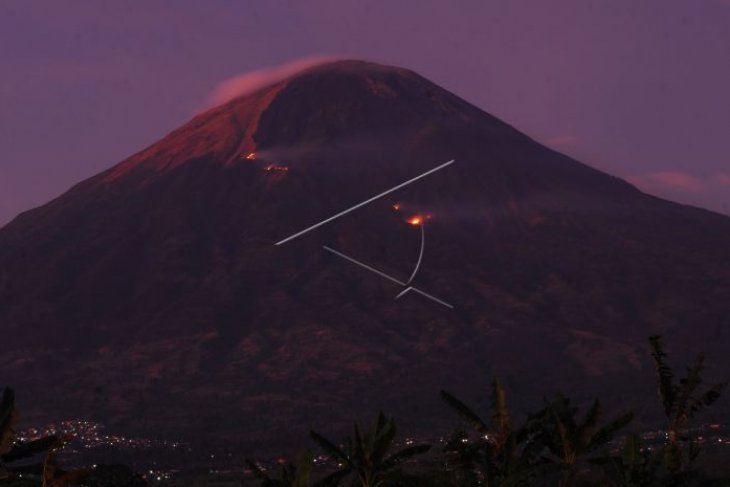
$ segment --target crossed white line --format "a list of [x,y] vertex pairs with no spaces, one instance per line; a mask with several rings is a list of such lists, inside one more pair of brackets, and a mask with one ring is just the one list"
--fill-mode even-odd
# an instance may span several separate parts
[[[403,286],[406,286],[407,284],[383,272],[376,269],[353,258],[331,248],[327,246],[323,246],[323,249],[378,275],[391,281]],[[455,308],[454,306],[432,295],[413,286],[408,286],[395,297],[395,299],[399,299],[410,291],[413,291],[423,296],[451,309]]]
[[[325,250],[365,269],[402,286],[408,286],[395,297],[397,299],[412,291],[447,307],[453,309],[454,307],[446,302],[413,286],[409,285],[414,278],[420,266],[423,255],[424,243],[424,224],[422,221],[421,226],[421,249],[416,267],[411,276],[407,282],[403,282],[387,274],[327,246],[322,246]],[[456,161],[452,159],[411,179],[397,185],[326,219],[319,222],[275,243],[276,246],[280,245],[299,237],[311,231],[374,201],[408,185],[422,178],[453,164]]]

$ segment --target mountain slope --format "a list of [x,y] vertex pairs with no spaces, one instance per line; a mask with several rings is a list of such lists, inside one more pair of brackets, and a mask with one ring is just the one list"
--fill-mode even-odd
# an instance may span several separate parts
[[[727,352],[730,341],[730,218],[646,196],[630,185],[544,147],[495,118],[410,71],[358,61],[341,61],[312,68],[274,85],[205,112],[145,150],[76,186],[49,204],[23,214],[0,230],[0,319],[4,332],[0,358],[5,380],[38,399],[26,418],[89,416],[126,429],[186,437],[227,438],[249,446],[323,422],[335,428],[381,406],[401,417],[413,431],[444,419],[436,393],[445,386],[457,392],[483,391],[491,374],[501,374],[520,409],[557,388],[612,394],[617,402],[640,391],[651,401],[651,373],[642,346],[647,335],[660,332],[685,351]],[[432,215],[425,223],[425,255],[413,284],[455,306],[453,311],[414,293],[394,299],[404,288],[322,250],[325,244],[405,281],[417,262],[421,231],[403,221],[415,214]],[[455,164],[284,245],[273,245],[283,238],[453,158]]]

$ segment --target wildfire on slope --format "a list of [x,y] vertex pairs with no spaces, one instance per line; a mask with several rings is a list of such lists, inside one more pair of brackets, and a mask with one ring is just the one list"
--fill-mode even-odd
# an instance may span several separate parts
[[243,157],[247,160],[256,160],[256,154],[255,152],[251,152],[246,155]]
[[420,215],[416,215],[406,219],[406,222],[414,226],[418,226],[422,224],[423,223],[423,219]]
[[415,226],[419,226],[425,223],[425,221],[429,220],[433,217],[432,216],[431,214],[427,214],[423,215],[421,214],[417,214],[410,217],[405,220],[408,224]]
[[[424,224],[428,220],[432,218],[432,213],[422,213],[418,212],[406,218],[405,217],[405,222],[409,224],[414,226],[418,226]],[[391,205],[392,209],[398,212],[402,211],[404,207],[403,203],[397,202]]]

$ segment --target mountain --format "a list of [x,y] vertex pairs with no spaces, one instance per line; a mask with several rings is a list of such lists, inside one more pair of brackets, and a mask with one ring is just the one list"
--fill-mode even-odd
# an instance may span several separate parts
[[[382,407],[413,433],[452,424],[437,395],[443,387],[477,404],[484,403],[491,375],[501,376],[517,411],[525,412],[557,389],[585,398],[596,392],[618,408],[629,400],[648,412],[653,405],[653,372],[646,356],[646,336],[661,332],[677,360],[700,349],[709,352],[710,375],[730,374],[724,357],[730,349],[730,218],[648,196],[627,183],[549,149],[410,70],[356,61],[326,63],[200,114],[153,145],[73,188],[48,204],[22,214],[0,230],[0,366],[4,381],[22,391],[25,422],[78,417],[100,420],[116,430],[200,441],[229,441],[247,448],[281,448],[296,443],[310,426],[335,432]],[[456,162],[279,246],[276,242],[451,160]],[[412,285],[454,307],[450,308],[413,290],[396,299],[405,287],[322,248],[326,246],[406,283],[418,260],[423,230],[424,257]],[[406,222],[419,214],[423,227]]]

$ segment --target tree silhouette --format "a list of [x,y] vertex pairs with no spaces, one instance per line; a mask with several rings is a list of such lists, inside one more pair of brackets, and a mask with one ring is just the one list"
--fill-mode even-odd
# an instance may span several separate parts
[[417,445],[407,447],[389,455],[388,452],[392,449],[396,431],[396,425],[393,419],[387,418],[381,412],[373,426],[366,433],[361,433],[358,424],[354,424],[354,437],[346,438],[342,447],[337,446],[316,432],[310,431],[311,438],[318,446],[338,464],[338,470],[331,474],[321,481],[321,485],[326,486],[337,485],[345,478],[353,474],[356,484],[362,487],[377,487],[382,486],[388,473],[392,471],[404,461],[421,454],[425,453],[430,449],[430,445]]
[[[86,470],[75,470],[68,472],[64,472],[56,468],[56,458],[58,451],[63,448],[65,441],[55,436],[49,436],[28,442],[17,442],[15,436],[15,426],[18,414],[15,404],[15,395],[13,390],[5,387],[0,404],[0,482],[10,482],[24,475],[35,476],[41,479],[43,486],[62,486],[78,481],[86,475]],[[40,455],[45,455],[42,463],[16,465],[17,461],[26,460]]]
[[697,355],[694,364],[688,367],[686,376],[676,381],[674,372],[667,362],[667,355],[663,348],[660,336],[650,336],[651,353],[657,374],[658,393],[667,422],[666,432],[667,436],[667,443],[664,450],[665,456],[665,465],[668,471],[676,473],[691,465],[700,453],[700,445],[696,438],[692,438],[687,431],[687,427],[690,422],[698,413],[718,400],[726,383],[716,383],[703,392],[699,390],[702,383],[701,373],[704,367],[705,356],[702,352]]
[[604,471],[612,485],[619,487],[658,487],[667,485],[662,470],[662,457],[654,451],[648,449],[642,445],[641,438],[635,432],[626,435],[619,455],[611,456],[595,459],[593,463],[603,466]]
[[649,337],[652,357],[656,372],[658,394],[662,410],[667,422],[664,443],[658,447],[643,443],[639,435],[633,434],[626,435],[620,455],[607,456],[596,461],[603,466],[605,472],[614,485],[625,487],[685,487],[696,481],[700,476],[692,465],[700,453],[700,442],[689,434],[689,425],[698,413],[714,403],[719,399],[725,383],[718,383],[701,392],[700,388],[702,384],[701,374],[704,366],[705,355],[700,353],[693,364],[687,369],[687,376],[676,381],[674,372],[667,362],[667,355],[658,336]]
[[539,448],[529,440],[528,431],[523,428],[513,432],[505,391],[499,380],[495,379],[491,386],[490,420],[486,421],[461,401],[446,391],[441,392],[442,399],[454,412],[471,426],[479,437],[474,440],[470,439],[468,435],[456,433],[447,444],[446,451],[456,455],[463,477],[463,485],[478,485],[482,480],[489,486],[509,486],[528,485],[534,476]]
[[247,458],[245,461],[256,477],[262,481],[261,487],[310,487],[310,481],[313,462],[313,455],[311,451],[306,450],[299,453],[294,463],[285,465],[281,467],[280,476],[278,479],[272,479],[263,468],[253,461]]
[[602,409],[599,400],[595,399],[582,418],[578,418],[578,408],[571,405],[571,400],[558,393],[543,409],[528,419],[528,429],[538,443],[546,447],[547,453],[544,458],[557,467],[561,473],[560,487],[568,487],[574,485],[577,472],[582,463],[590,455],[598,452],[600,448],[604,447],[614,438],[615,434],[629,424],[635,416],[630,412],[624,413],[601,427]]

